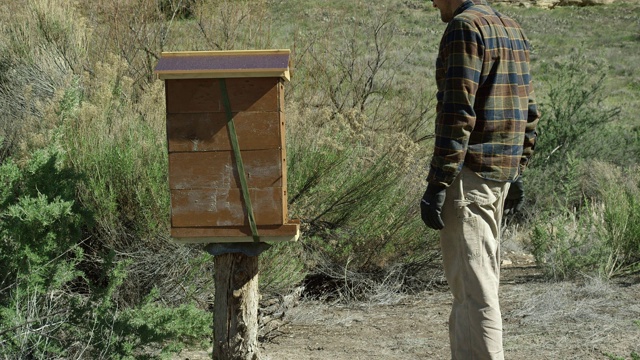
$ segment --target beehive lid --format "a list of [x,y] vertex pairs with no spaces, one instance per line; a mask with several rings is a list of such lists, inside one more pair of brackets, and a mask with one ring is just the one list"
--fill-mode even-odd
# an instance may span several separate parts
[[287,48],[277,50],[257,50],[223,51],[175,52],[163,52],[154,72],[160,79],[217,78],[262,77],[280,77],[286,80],[290,80],[289,65],[290,52]]

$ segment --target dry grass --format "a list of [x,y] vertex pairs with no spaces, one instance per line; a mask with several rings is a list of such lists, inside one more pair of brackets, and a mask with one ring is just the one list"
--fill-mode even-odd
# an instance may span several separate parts
[[507,321],[505,328],[506,347],[513,352],[535,354],[536,359],[604,359],[606,353],[615,354],[629,354],[634,351],[638,351],[637,337],[640,331],[633,321],[640,316],[640,309],[633,299],[638,296],[637,284],[634,291],[624,291],[626,284],[619,285],[597,279],[591,279],[584,283],[526,284],[520,285],[503,292],[505,298],[513,300],[518,299],[521,303],[517,308],[513,308],[505,314]]

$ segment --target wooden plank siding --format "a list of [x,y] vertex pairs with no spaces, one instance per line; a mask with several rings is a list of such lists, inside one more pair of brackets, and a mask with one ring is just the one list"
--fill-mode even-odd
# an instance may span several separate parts
[[[229,136],[228,121],[220,90],[219,79],[166,79],[167,113],[167,132],[169,156],[169,181],[171,193],[172,212],[171,221],[173,227],[248,226],[247,210],[241,196],[241,187]],[[232,111],[254,213],[257,225],[283,225],[286,220],[286,169],[284,148],[283,84],[280,78],[241,78],[225,80]]]
[[[226,114],[218,112],[211,112],[207,113],[177,113],[167,114],[168,152],[201,151],[212,151],[231,150],[231,145],[227,125],[227,119]],[[283,144],[284,130],[284,113],[280,112],[244,112],[234,113],[233,116],[239,144],[241,150],[252,150],[280,148]]]
[[[240,227],[226,227],[221,227],[174,228],[171,229],[171,236],[178,241],[182,241],[188,243],[225,242],[236,242],[238,238],[248,242],[252,241],[250,228],[248,226]],[[264,225],[259,227],[260,236],[271,239],[276,238],[281,238],[285,241],[292,240],[292,237],[299,235],[299,231],[300,221],[295,219],[289,220],[286,224],[280,225]]]
[[[225,112],[219,83],[219,79],[183,79],[179,80],[171,79],[165,81],[168,114],[177,113],[188,113]],[[234,78],[225,80],[232,112],[275,112],[282,111],[284,107],[284,98],[282,94],[284,86],[279,78]]]
[[[239,176],[232,151],[217,151],[213,152],[195,152],[169,153],[169,165],[171,170],[169,174],[170,189],[174,190],[193,189],[220,189],[241,188]],[[282,156],[280,149],[263,150],[242,151],[242,155],[248,187],[253,188],[283,187]]]
[[[172,227],[205,227],[218,226],[222,227],[249,226],[247,214],[240,189],[221,189],[203,189],[171,190],[172,216]],[[249,192],[257,225],[280,225],[284,223],[283,212],[283,188],[250,188]]]

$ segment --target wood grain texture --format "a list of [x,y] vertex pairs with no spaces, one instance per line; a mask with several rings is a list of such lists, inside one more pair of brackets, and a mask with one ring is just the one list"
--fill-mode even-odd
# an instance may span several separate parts
[[[229,239],[251,236],[246,208],[241,193],[241,188],[228,131],[228,121],[220,87],[221,79],[205,77],[168,79],[165,82],[167,119],[167,137],[169,156],[169,183],[171,191],[171,229],[173,237],[200,241],[205,238],[211,240],[217,237]],[[280,77],[259,77],[237,78],[224,78],[243,161],[256,223],[260,231],[271,232],[274,238],[297,238],[300,226],[284,227],[287,217],[286,164],[284,102],[284,80]],[[164,63],[170,71],[199,71],[203,68],[217,67],[225,71],[243,71],[232,67],[239,64],[232,56],[255,56],[249,52],[216,59],[193,58],[204,54],[173,54],[167,56],[175,58]],[[195,236],[190,232],[199,229],[225,229],[214,234]],[[244,57],[242,61],[258,61]]]
[[255,256],[249,256],[242,254],[225,254],[216,256],[214,261],[215,287],[214,316],[214,338],[213,359],[242,360],[260,360],[260,350],[257,339],[258,331],[258,325],[257,318],[258,314],[259,290],[258,278],[259,270],[259,258]]
[[287,168],[288,166],[287,161],[286,142],[285,138],[286,130],[285,126],[286,126],[284,113],[283,112],[280,118],[280,123],[281,129],[280,134],[282,146],[281,150],[282,168],[282,186],[284,190],[283,194],[284,198],[283,200],[285,205],[285,210],[288,203],[287,191],[288,187],[287,178]]
[[[172,227],[196,227],[219,226],[248,226],[247,210],[244,205],[240,189],[190,189],[186,190],[171,190],[171,202],[172,206],[171,219]],[[286,216],[286,211],[283,193],[283,189],[279,187],[272,188],[249,189],[256,225],[279,225],[284,223]]]
[[[183,238],[189,240],[189,242],[207,242],[207,239],[222,237],[223,238],[245,238],[249,241],[253,241],[250,226],[228,226],[226,227],[173,227],[171,230],[171,236],[178,241]],[[263,225],[258,227],[259,236],[264,239],[273,238],[287,237],[290,239],[296,239],[300,232],[300,222],[297,220],[289,220],[286,224],[278,225]]]
[[[212,113],[177,113],[167,114],[167,136],[169,152],[232,150],[229,137],[226,114],[218,112]],[[240,149],[245,150],[272,149],[284,148],[284,114],[280,112],[241,112],[232,114]]]
[[[190,113],[213,112],[225,112],[219,83],[220,79],[173,79],[165,81],[167,113]],[[234,78],[225,80],[232,112],[252,111],[265,112],[270,111],[277,112],[283,110],[283,86],[281,78]]]
[[273,77],[281,78],[286,81],[290,81],[291,73],[289,70],[273,69],[264,69],[260,70],[228,70],[200,71],[196,70],[174,71],[161,73],[157,73],[159,79],[165,80],[172,79],[185,79],[208,78],[245,78],[249,77],[254,78],[264,77],[275,78]]
[[[185,244],[198,244],[221,243],[251,243],[255,242],[253,236],[226,236],[216,235],[211,237],[173,237],[171,239],[174,243]],[[259,235],[260,242],[276,243],[281,242],[297,241],[299,237],[299,232],[298,234],[275,236],[267,236]]]
[[[239,177],[232,151],[218,151],[214,152],[201,152],[169,153],[169,179],[170,189],[226,189],[241,188]],[[283,187],[283,166],[281,150],[277,149],[246,151],[241,153],[243,160],[248,187],[253,188]]]

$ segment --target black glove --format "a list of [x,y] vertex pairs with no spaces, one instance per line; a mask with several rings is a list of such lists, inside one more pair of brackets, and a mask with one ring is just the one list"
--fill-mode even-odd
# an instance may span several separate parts
[[525,197],[524,186],[523,182],[522,177],[517,178],[510,186],[505,202],[504,207],[504,214],[515,214],[520,212],[524,204]]
[[423,221],[428,227],[436,230],[440,230],[444,228],[444,223],[441,217],[442,208],[445,201],[446,191],[446,187],[432,184],[429,184],[424,194],[420,204],[421,208],[421,216]]

